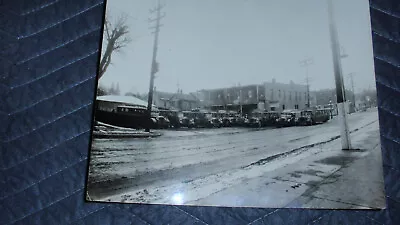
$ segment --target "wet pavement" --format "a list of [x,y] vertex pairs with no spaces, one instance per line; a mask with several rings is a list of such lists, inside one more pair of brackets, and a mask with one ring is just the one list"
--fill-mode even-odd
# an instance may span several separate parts
[[[329,197],[323,195],[322,185],[328,178],[333,179],[331,174],[347,173],[342,168],[372,154],[374,148],[379,142],[377,111],[356,113],[349,116],[349,123],[355,143],[361,150],[347,155],[341,155],[340,145],[338,125],[335,119],[325,124],[307,127],[294,127],[275,129],[226,128],[171,131],[164,131],[161,137],[148,139],[94,140],[91,158],[88,190],[92,199],[102,201],[133,202],[165,204],[214,205],[264,207],[310,207],[321,204],[330,209],[328,202],[324,204],[313,199],[321,199],[332,202]],[[378,184],[372,187],[377,199],[381,199],[379,193],[383,192],[383,175],[373,178]],[[363,195],[354,200],[360,202],[357,206],[361,207],[372,206],[370,198]],[[382,166],[381,159],[375,155],[368,168],[375,170]],[[364,167],[356,169],[360,175],[365,174]],[[343,180],[342,189],[348,184]],[[355,195],[349,194],[347,199]]]

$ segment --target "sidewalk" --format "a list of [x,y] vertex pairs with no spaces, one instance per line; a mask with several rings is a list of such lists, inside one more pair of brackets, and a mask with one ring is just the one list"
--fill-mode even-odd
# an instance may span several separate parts
[[345,209],[373,209],[385,207],[383,172],[378,125],[377,122],[352,133],[353,146],[361,150],[346,151],[340,150],[340,139],[312,147],[307,150],[283,157],[263,165],[255,165],[245,169],[245,171],[229,174],[239,180],[225,188],[203,198],[184,203],[194,205],[198,204],[215,206],[222,202],[226,205],[232,205],[246,207],[251,207],[255,206],[277,208],[304,208]]
[[302,207],[310,208],[313,207],[319,208],[364,209],[379,209],[385,206],[384,184],[383,179],[383,172],[381,152],[381,147],[379,143],[375,148],[370,150],[369,154],[354,161],[347,164],[344,162],[355,152],[343,152],[337,157],[338,161],[341,158],[344,164],[341,168],[326,178],[315,187],[307,191],[301,196],[290,204],[287,207],[303,205]]

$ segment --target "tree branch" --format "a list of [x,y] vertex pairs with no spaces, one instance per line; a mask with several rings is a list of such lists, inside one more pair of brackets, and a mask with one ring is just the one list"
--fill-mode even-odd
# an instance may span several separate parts
[[114,26],[110,21],[110,18],[106,17],[105,22],[105,33],[106,37],[104,41],[106,42],[106,46],[100,62],[99,69],[100,69],[98,79],[100,79],[104,74],[111,63],[111,57],[114,51],[117,52],[121,51],[122,48],[124,48],[132,41],[129,36],[129,28],[126,24],[127,18],[125,15],[121,15],[116,22]]

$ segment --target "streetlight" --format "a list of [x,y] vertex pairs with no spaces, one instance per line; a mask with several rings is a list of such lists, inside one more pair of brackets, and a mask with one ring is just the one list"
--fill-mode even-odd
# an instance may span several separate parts
[[339,44],[337,30],[334,17],[334,13],[333,9],[332,0],[327,0],[328,5],[329,23],[331,42],[333,61],[335,80],[336,85],[337,103],[338,113],[341,129],[342,150],[347,150],[351,149],[351,143],[347,121],[347,116],[345,108],[345,92],[343,84],[343,80],[341,60],[340,46]]

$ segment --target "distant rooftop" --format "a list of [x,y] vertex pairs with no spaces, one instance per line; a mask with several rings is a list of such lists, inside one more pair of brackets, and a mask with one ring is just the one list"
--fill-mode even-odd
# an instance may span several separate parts
[[154,93],[160,97],[161,99],[170,100],[177,100],[194,101],[198,101],[197,97],[195,96],[191,93],[183,93],[179,92],[177,93],[169,92],[165,92],[155,91]]
[[[143,100],[136,97],[130,96],[109,95],[104,95],[106,96],[98,96],[97,99],[98,101],[102,101],[109,102],[120,103],[135,106],[142,106],[147,107],[147,102]],[[154,104],[152,107],[156,107]]]

